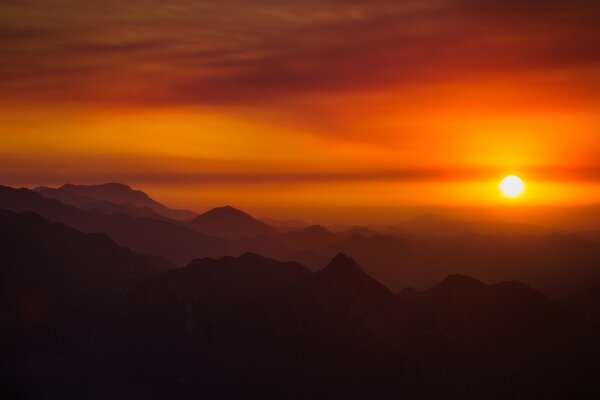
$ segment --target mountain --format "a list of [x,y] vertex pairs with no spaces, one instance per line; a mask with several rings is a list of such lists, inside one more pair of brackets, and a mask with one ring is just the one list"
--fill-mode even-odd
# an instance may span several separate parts
[[267,217],[263,217],[258,219],[266,224],[277,228],[286,230],[290,229],[301,229],[310,226],[310,224],[303,221],[297,220],[281,220]]
[[168,218],[156,212],[151,208],[146,206],[142,207],[136,206],[129,203],[121,203],[119,204],[104,200],[99,200],[94,198],[76,194],[61,188],[38,187],[33,190],[49,199],[55,199],[65,204],[72,205],[85,211],[96,210],[106,214],[115,214],[120,213],[130,215],[136,217],[146,217],[160,219],[166,219]]
[[163,271],[157,269],[158,264],[152,260],[136,254],[129,250],[118,246],[106,236],[96,233],[82,233],[61,223],[50,223],[38,215],[31,213],[16,213],[0,209],[0,252],[2,260],[2,282],[6,286],[3,294],[20,290],[25,286],[33,285],[48,292],[59,290],[65,293],[88,293],[111,289],[118,290]]
[[596,324],[600,325],[600,287],[594,287],[567,299],[564,304],[572,313]]
[[299,251],[297,250],[309,251],[322,248],[344,240],[352,236],[358,236],[366,238],[378,235],[378,233],[364,227],[353,227],[345,231],[333,232],[320,225],[312,225],[305,228],[299,229],[292,229],[275,236],[278,241],[289,249]]
[[[211,210],[189,224],[180,224],[164,219],[134,217],[124,214],[107,215],[96,210],[84,211],[41,196],[29,190],[0,187],[0,207],[18,212],[29,211],[35,212],[52,221],[60,221],[82,232],[102,232],[119,244],[139,253],[157,255],[180,265],[186,264],[195,258],[218,257],[225,255],[237,256],[250,251],[282,260],[294,260],[316,271],[338,253],[342,252],[355,258],[371,276],[395,291],[407,285],[422,289],[450,274],[459,273],[470,275],[487,282],[517,279],[553,297],[563,299],[594,286],[600,285],[600,245],[585,240],[575,235],[549,234],[534,236],[502,236],[467,234],[455,236],[423,236],[397,235],[387,236],[353,231],[333,233],[319,226],[283,233],[230,206]],[[207,236],[209,234],[229,237],[230,239]]]
[[600,348],[596,345],[598,330],[569,313],[559,304],[521,283],[513,281],[487,285],[471,277],[462,275],[451,275],[435,286],[422,292],[404,289],[398,296],[414,306],[417,313],[429,319],[429,326],[439,330],[442,345],[454,361],[452,372],[469,377],[466,381],[458,379],[475,391],[487,391],[494,388],[486,397],[491,398],[565,398],[581,396],[588,390],[594,390],[591,385],[594,374],[598,372],[597,361]]
[[193,229],[207,235],[232,239],[237,239],[243,237],[252,237],[260,234],[267,235],[272,235],[277,233],[276,229],[254,218],[248,214],[242,211],[229,206],[225,206],[212,209],[194,218],[188,225]]
[[339,237],[320,225],[313,225],[297,230],[292,230],[278,236],[279,240],[290,249],[306,249],[322,247],[330,244],[339,239]]
[[[162,308],[172,301],[172,307],[183,306],[205,313],[209,312],[217,314],[250,307],[264,299],[274,295],[286,288],[309,277],[312,273],[304,267],[294,262],[280,262],[251,253],[247,253],[237,258],[227,256],[218,259],[206,258],[193,260],[187,267],[172,270],[161,276],[142,283],[129,293],[129,298],[132,303],[139,305],[159,304]],[[186,324],[186,333],[194,329],[191,325],[205,323],[200,319],[191,319],[188,313]],[[164,314],[155,318],[167,318]]]
[[225,240],[207,236],[169,221],[150,218],[138,218],[123,214],[104,214],[96,210],[84,211],[72,206],[64,204],[56,200],[48,199],[33,191],[25,189],[15,189],[0,185],[0,208],[18,212],[29,211],[37,213],[50,221],[62,222],[82,232],[99,232],[107,235],[121,246],[125,246],[139,253],[157,255],[178,264],[184,264],[195,258],[210,256],[220,256],[228,254],[238,255],[245,249],[232,249],[230,244]]
[[532,225],[501,221],[469,221],[453,220],[437,214],[425,214],[390,227],[385,232],[391,234],[409,234],[417,236],[455,236],[468,233],[488,235],[507,236],[536,235],[549,234],[552,230]]
[[600,243],[600,231],[584,231],[582,232],[578,232],[577,235],[585,239],[593,242]]
[[65,393],[71,393],[69,397],[74,398],[77,391],[82,388],[91,393],[83,397],[91,398],[95,390],[88,387],[93,380],[99,383],[106,372],[96,369],[100,356],[92,356],[100,332],[106,318],[117,310],[125,292],[136,283],[172,268],[170,264],[154,257],[146,257],[119,246],[103,234],[79,232],[61,223],[52,223],[33,213],[16,213],[0,209],[0,332],[0,393],[3,398],[65,398]]
[[123,313],[113,326],[120,332],[115,341],[125,352],[114,355],[114,364],[124,368],[123,376],[128,376],[128,382],[143,388],[148,386],[154,388],[151,393],[164,393],[157,398],[177,396],[181,398],[190,399],[204,396],[226,398],[273,396],[279,393],[279,383],[276,376],[269,376],[265,371],[276,369],[276,365],[263,365],[259,359],[250,358],[247,347],[247,338],[251,329],[246,323],[246,317],[257,305],[274,301],[289,288],[309,278],[311,273],[299,264],[272,260],[253,254],[246,254],[236,258],[198,259],[188,265],[142,283],[129,293],[122,308]]
[[453,237],[384,236],[380,235],[368,237],[354,235],[333,244],[309,251],[298,252],[290,258],[314,270],[336,254],[342,252],[355,258],[370,275],[394,291],[399,290],[407,285],[422,289],[430,286],[449,274],[462,273],[489,282],[517,279],[553,297],[563,299],[600,283],[600,245],[586,241],[577,236],[556,234],[516,237],[466,234]]
[[[368,393],[375,395],[408,395],[416,399],[444,394],[453,399],[451,390],[442,391],[439,385],[408,374],[397,367],[403,362],[390,343],[379,343],[385,336],[397,332],[387,320],[395,318],[397,297],[364,273],[354,261],[339,254],[321,272],[314,274],[295,263],[281,263],[251,254],[240,257],[196,260],[186,268],[175,270],[146,282],[131,292],[125,325],[119,330],[130,333],[132,345],[128,343],[122,347],[139,346],[139,336],[154,337],[151,347],[160,349],[151,353],[143,346],[134,354],[142,354],[142,363],[157,368],[149,375],[160,376],[166,391],[173,391],[172,387],[185,385],[186,389],[196,394],[220,394],[275,398],[361,398]],[[180,343],[166,349],[154,343]]]
[[[106,183],[97,185],[80,185],[66,184],[56,190],[56,191],[70,194],[86,198],[110,202],[119,205],[130,205],[138,208],[154,210],[154,212],[174,220],[188,221],[194,218],[197,214],[191,211],[183,210],[171,209],[156,201],[151,198],[145,193],[139,190],[135,190],[128,186],[120,183]],[[41,194],[57,196],[56,192],[50,191],[46,188],[39,188]]]
[[88,312],[43,331],[2,337],[2,344],[11,351],[0,360],[1,373],[12,397],[39,398],[113,398],[122,396],[135,399],[254,398],[285,398],[304,399],[327,398],[362,399],[369,395],[376,398],[447,399],[510,399],[594,398],[599,395],[597,384],[598,328],[569,313],[567,309],[525,285],[514,281],[488,285],[465,275],[453,275],[425,291],[405,290],[396,295],[365,273],[352,258],[338,253],[321,271],[312,273],[297,263],[275,261],[251,253],[240,256],[193,260],[189,265],[137,282],[112,307],[88,308]]
[[[15,312],[4,314],[4,318],[12,318],[23,323],[41,323],[67,311],[77,310],[82,307],[82,302],[94,297],[101,298],[109,297],[110,292],[120,293],[134,283],[150,277],[171,268],[170,264],[155,258],[148,258],[116,245],[113,241],[104,235],[96,233],[92,234],[79,232],[61,223],[51,223],[33,213],[16,213],[0,209],[0,246],[2,293],[2,309]],[[3,325],[8,322],[4,319]]]

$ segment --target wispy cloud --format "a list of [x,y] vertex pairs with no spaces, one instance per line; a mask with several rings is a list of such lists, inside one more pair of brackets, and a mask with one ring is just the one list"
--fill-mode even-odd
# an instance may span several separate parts
[[380,0],[369,2],[331,0],[298,2],[236,0],[208,2],[188,1],[160,2],[151,0],[119,1],[26,0],[3,2],[0,7],[0,97],[6,100],[60,101],[131,104],[251,104],[258,102],[273,103],[300,95],[317,95],[350,90],[375,90],[383,87],[466,80],[478,75],[599,68],[600,8],[598,1],[577,0],[566,3],[547,0],[530,1],[436,0],[399,2]]

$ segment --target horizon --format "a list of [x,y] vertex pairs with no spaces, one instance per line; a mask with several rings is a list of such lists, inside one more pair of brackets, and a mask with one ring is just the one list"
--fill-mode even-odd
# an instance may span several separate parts
[[[43,187],[58,188],[67,185],[100,186],[110,184],[124,185],[133,190],[140,190],[154,200],[170,208],[191,211],[198,214],[217,208],[229,206],[248,213],[259,220],[264,218],[282,221],[294,220],[311,225],[334,226],[361,226],[370,227],[394,225],[427,215],[436,215],[451,220],[474,222],[504,222],[540,226],[538,227],[568,233],[580,231],[591,231],[600,230],[600,204],[556,206],[549,205],[543,206],[520,205],[514,204],[509,207],[487,206],[464,206],[460,207],[436,206],[403,206],[384,208],[380,207],[367,210],[353,207],[337,207],[329,209],[325,207],[301,208],[245,208],[233,203],[207,204],[203,208],[180,206],[166,202],[140,187],[112,180],[100,183],[76,183],[68,182],[52,186],[20,186],[30,190]],[[330,210],[337,210],[333,217]]]
[[[378,209],[400,212],[403,207],[494,208],[502,215],[519,206],[566,207],[600,204],[600,121],[598,113],[600,87],[597,49],[600,45],[597,2],[577,0],[564,7],[547,0],[494,2],[457,0],[360,3],[316,2],[271,4],[232,0],[207,5],[185,0],[172,5],[141,0],[131,5],[91,1],[82,6],[63,0],[56,7],[39,0],[0,4],[3,28],[9,35],[2,48],[6,56],[0,66],[0,169],[0,183],[25,186],[122,181],[141,188],[175,207],[200,209],[234,201],[238,207],[281,217],[287,211],[305,219],[348,219],[350,207],[358,221],[384,220]],[[514,174],[525,180],[526,192],[517,199],[507,199],[496,190],[501,178]]]

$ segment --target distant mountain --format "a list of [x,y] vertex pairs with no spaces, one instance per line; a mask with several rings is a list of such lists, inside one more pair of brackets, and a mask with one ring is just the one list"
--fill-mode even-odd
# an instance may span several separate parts
[[306,222],[299,220],[281,220],[267,217],[263,217],[258,219],[268,225],[278,228],[287,230],[290,229],[301,229],[310,226],[310,224]]
[[329,231],[325,228],[319,225],[312,225],[302,229],[289,231],[279,236],[279,238],[283,244],[292,249],[306,249],[322,247],[330,244],[339,239],[337,235]]
[[310,251],[316,249],[322,248],[344,240],[352,236],[358,236],[366,238],[378,235],[378,233],[364,227],[353,227],[345,231],[333,232],[320,225],[314,225],[299,229],[293,229],[281,234],[275,236],[278,240],[289,249]]
[[84,211],[72,206],[64,204],[56,200],[48,199],[33,191],[25,189],[15,189],[0,185],[0,208],[18,212],[31,211],[39,214],[48,220],[62,222],[82,232],[99,232],[107,235],[121,246],[125,246],[139,253],[157,255],[179,264],[184,264],[195,258],[208,256],[237,255],[241,254],[245,249],[233,249],[226,240],[207,236],[166,220],[160,220],[152,218],[138,218],[123,214],[106,215],[96,210],[90,211]]
[[[66,184],[55,190],[59,192],[66,192],[78,196],[103,201],[107,201],[119,205],[129,205],[144,209],[150,209],[157,213],[169,218],[176,220],[188,221],[194,218],[197,214],[192,211],[171,209],[156,201],[151,198],[145,193],[139,190],[135,190],[128,186],[120,183],[107,183],[96,185],[80,185]],[[54,191],[49,191],[48,188],[38,188],[42,194],[55,197],[61,195]],[[62,194],[63,199],[66,197]]]
[[212,209],[194,218],[189,224],[192,229],[210,236],[221,237],[231,239],[237,239],[243,237],[252,237],[260,234],[267,235],[277,234],[276,229],[254,218],[248,214],[242,211],[229,206],[225,206]]
[[453,220],[437,214],[425,214],[390,227],[385,232],[396,234],[409,234],[419,236],[455,236],[468,233],[488,235],[509,236],[534,235],[550,234],[553,230],[533,225],[501,221],[471,221]]
[[381,236],[366,237],[354,235],[333,244],[309,251],[298,252],[291,258],[314,270],[337,253],[342,252],[352,256],[362,265],[369,274],[395,291],[407,285],[420,289],[430,286],[436,281],[450,274],[461,273],[473,276],[488,282],[517,279],[545,293],[559,298],[563,298],[600,284],[600,245],[586,241],[576,236],[555,234],[535,236],[510,237],[468,234],[451,237]]
[[585,239],[593,242],[600,243],[600,231],[584,231],[582,232],[577,232],[577,235]]
[[142,207],[126,203],[116,203],[105,200],[99,200],[94,198],[76,194],[61,188],[36,187],[34,191],[49,199],[55,199],[65,204],[72,205],[78,208],[86,211],[97,210],[107,214],[113,214],[120,213],[130,215],[136,217],[146,217],[160,219],[168,219],[163,215],[158,213],[151,208],[146,206]]

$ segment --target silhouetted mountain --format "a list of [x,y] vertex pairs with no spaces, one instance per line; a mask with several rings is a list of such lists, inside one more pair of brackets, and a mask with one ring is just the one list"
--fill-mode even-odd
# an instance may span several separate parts
[[289,231],[283,234],[278,237],[281,242],[289,248],[294,249],[303,249],[318,248],[332,243],[338,239],[338,236],[332,233],[320,225],[313,225],[302,229]]
[[162,260],[141,256],[117,245],[103,234],[79,232],[61,223],[51,223],[33,213],[15,213],[0,209],[0,332],[0,391],[2,398],[54,398],[77,397],[77,389],[83,387],[92,395],[91,382],[101,382],[103,372],[96,370],[96,361],[89,358],[94,351],[93,339],[100,331],[101,321],[109,310],[114,311],[117,304],[122,301],[122,295],[132,284],[174,267]]
[[[117,289],[163,271],[157,263],[118,246],[110,239],[104,235],[96,233],[92,234],[79,232],[61,223],[50,223],[34,213],[17,213],[0,209],[0,250],[3,266],[1,271],[4,285],[11,281],[10,287],[17,288],[14,279],[22,279],[38,281],[50,291],[55,290],[59,285],[64,291],[83,292],[111,288]],[[170,265],[163,263],[166,268]]]
[[515,281],[488,285],[465,275],[452,275],[434,287],[424,291],[404,290],[398,295],[409,303],[415,305],[417,313],[431,319],[429,325],[439,330],[444,348],[454,360],[454,373],[470,377],[463,383],[472,390],[486,392],[491,387],[495,388],[485,396],[491,398],[565,398],[581,396],[592,390],[593,375],[598,371],[597,362],[599,348],[596,343],[598,331],[567,312],[562,306],[523,284]]
[[56,190],[63,192],[67,192],[76,195],[103,201],[107,201],[118,205],[127,204],[141,208],[149,208],[157,213],[176,220],[188,221],[194,218],[197,214],[192,211],[171,209],[156,201],[151,198],[145,193],[139,190],[135,190],[128,186],[120,183],[107,183],[96,185],[80,185],[66,184]]
[[600,231],[584,231],[582,232],[577,232],[577,235],[585,239],[596,243],[600,243]]
[[122,214],[107,215],[95,210],[86,212],[73,206],[66,205],[56,200],[47,199],[35,192],[25,189],[15,189],[0,185],[0,208],[8,209],[16,212],[31,211],[41,215],[48,220],[62,222],[78,230],[85,232],[99,232],[107,235],[121,246],[125,246],[139,253],[157,255],[179,264],[187,263],[195,258],[210,256],[221,256],[227,254],[239,255],[238,251],[232,248],[228,242],[222,239],[210,237],[168,221],[149,218],[137,218]]
[[289,231],[276,236],[277,240],[290,249],[310,251],[312,249],[317,249],[334,244],[355,235],[366,238],[377,235],[377,233],[366,228],[362,227],[354,227],[348,230],[334,233],[319,225],[313,225],[302,229]]
[[207,235],[231,239],[235,239],[243,237],[250,237],[262,234],[268,235],[277,233],[276,229],[256,219],[244,212],[229,206],[225,206],[212,209],[200,215],[191,221],[189,226],[198,231]]
[[422,289],[449,274],[460,273],[470,275],[489,282],[516,279],[557,298],[563,298],[593,286],[600,284],[600,246],[571,235],[550,234],[552,235],[511,237],[476,235],[462,235],[454,237],[373,236],[365,237],[354,235],[344,240],[317,250],[298,253],[291,258],[314,270],[326,260],[341,252],[351,255],[376,279],[395,291],[407,285]]
[[146,206],[142,207],[137,206],[127,203],[121,203],[119,204],[104,200],[99,200],[94,198],[76,194],[62,188],[57,189],[45,187],[38,187],[33,190],[50,199],[55,199],[65,204],[72,205],[80,209],[87,211],[94,209],[106,214],[112,214],[121,213],[137,217],[145,217],[161,219],[168,219],[165,216],[156,212],[151,208]]
[[564,304],[571,312],[593,323],[600,325],[600,287],[595,287],[589,289],[566,300]]
[[[297,263],[291,262],[280,262],[251,253],[247,253],[237,258],[229,257],[196,259],[186,267],[173,270],[161,276],[138,285],[129,295],[130,301],[135,304],[157,304],[163,307],[172,301],[172,307],[185,306],[196,311],[220,313],[249,307],[289,286],[306,279],[311,275],[309,270]],[[196,323],[201,324],[207,322],[202,320],[194,321],[188,319],[186,332],[190,333],[191,324]],[[156,318],[167,318],[164,314]]]
[[88,315],[35,334],[2,337],[11,350],[1,361],[3,375],[12,394],[32,398],[74,398],[119,397],[151,399],[172,398],[287,398],[304,399],[327,398],[361,399],[366,397],[426,399],[595,398],[599,391],[595,383],[598,371],[598,329],[574,317],[560,305],[517,281],[487,286],[470,277],[454,275],[422,293],[413,289],[396,295],[362,271],[354,260],[339,253],[318,273],[311,273],[299,264],[278,262],[251,253],[237,258],[199,259],[188,265],[138,283],[112,307],[96,308]]
[[258,219],[264,223],[271,226],[285,231],[290,230],[302,229],[311,225],[306,222],[298,220],[281,220],[267,217],[263,217]]
[[395,234],[409,234],[419,236],[425,236],[429,235],[438,236],[455,236],[468,233],[477,234],[507,236],[536,235],[549,234],[552,230],[533,225],[501,221],[469,221],[453,220],[437,214],[425,214],[388,228],[385,232]]
[[[384,336],[397,331],[386,320],[395,320],[397,298],[383,286],[367,276],[353,260],[341,255],[334,258],[325,269],[313,275],[298,264],[277,262],[254,255],[246,255],[239,258],[225,258],[217,260],[197,260],[184,269],[175,270],[141,285],[131,293],[131,310],[124,319],[129,322],[142,318],[135,325],[143,328],[130,339],[136,341],[140,334],[157,333],[161,338],[158,343],[169,342],[186,343],[179,351],[169,347],[167,357],[160,356],[161,364],[150,362],[156,355],[142,349],[135,353],[144,354],[144,364],[152,363],[158,370],[151,375],[172,380],[167,387],[184,377],[188,389],[197,393],[235,393],[261,397],[302,398],[361,398],[370,393],[374,395],[409,395],[413,398],[427,398],[444,393],[451,398],[453,392],[444,385],[439,385],[409,374],[398,367],[403,361],[390,343],[380,343]],[[156,321],[167,321],[158,327]],[[204,375],[212,376],[209,382]],[[210,364],[204,363],[209,356]]]
[[32,212],[19,214],[0,209],[0,246],[2,298],[1,306],[4,311],[0,325],[9,330],[21,327],[43,328],[75,313],[85,313],[91,302],[107,302],[134,283],[172,268],[170,264],[162,260],[141,256],[118,246],[103,234],[90,234],[79,232],[61,223],[50,223]]

